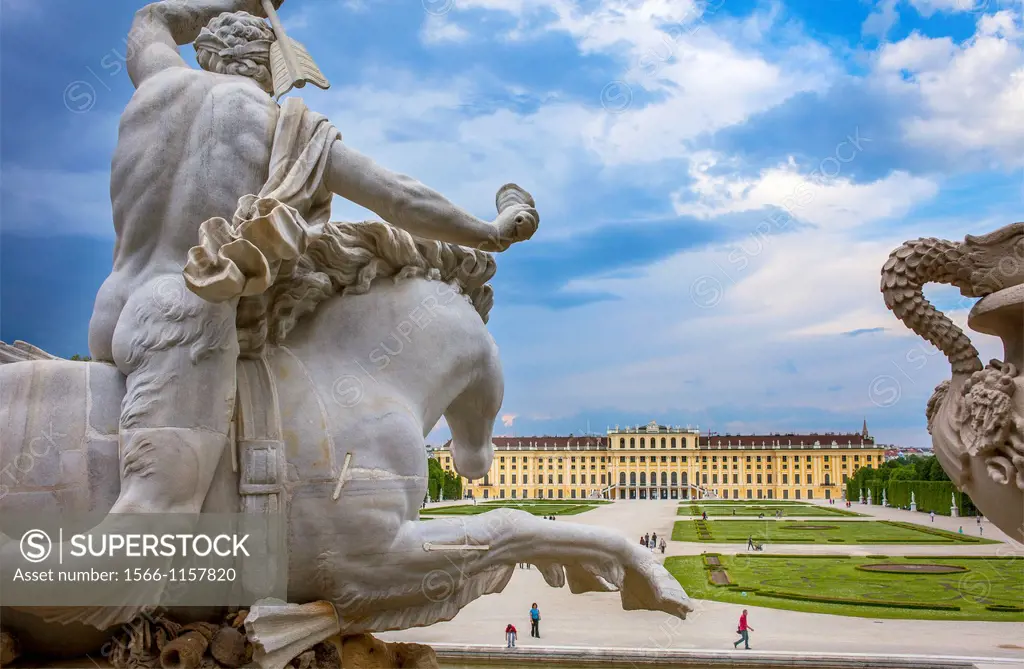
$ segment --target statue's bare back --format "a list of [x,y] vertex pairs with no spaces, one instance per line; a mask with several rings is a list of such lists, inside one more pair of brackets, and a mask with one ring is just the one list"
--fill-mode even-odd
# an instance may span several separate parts
[[100,290],[90,331],[90,348],[94,357],[110,360],[113,330],[131,290],[159,275],[180,275],[190,248],[198,242],[200,223],[217,215],[230,220],[242,195],[259,192],[267,177],[279,106],[251,79],[184,68],[169,68],[146,80],[137,90],[122,115],[111,171],[111,193],[114,224],[118,239],[112,272]]

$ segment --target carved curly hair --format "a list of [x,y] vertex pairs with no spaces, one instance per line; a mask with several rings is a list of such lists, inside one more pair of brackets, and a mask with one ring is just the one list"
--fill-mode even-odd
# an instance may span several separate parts
[[270,46],[275,40],[275,35],[269,25],[258,17],[246,12],[221,13],[204,28],[194,43],[197,61],[204,70],[217,73],[244,76],[253,79],[268,93],[273,93],[273,80],[270,68]]

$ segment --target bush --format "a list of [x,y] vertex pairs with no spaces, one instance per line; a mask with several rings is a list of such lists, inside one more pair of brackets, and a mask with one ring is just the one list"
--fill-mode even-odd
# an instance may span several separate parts
[[1010,613],[1024,612],[1024,607],[1019,606],[1007,605],[994,604],[985,606],[986,609],[991,611],[998,612],[1012,612]]
[[743,558],[757,558],[761,559],[766,558],[793,558],[806,559],[810,558],[819,559],[851,559],[853,556],[845,554],[837,555],[825,555],[821,554],[809,555],[792,554],[748,553],[742,553],[734,556],[734,559]]
[[805,601],[819,603],[827,603],[895,608],[948,611],[959,611],[960,607],[956,605],[913,603],[895,601],[875,600],[863,600],[859,599],[809,595],[779,591],[761,590],[757,593],[761,596],[798,601]]

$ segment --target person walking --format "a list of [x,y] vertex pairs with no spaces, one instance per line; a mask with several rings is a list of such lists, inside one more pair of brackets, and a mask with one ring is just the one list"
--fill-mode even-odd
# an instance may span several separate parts
[[959,535],[960,534],[963,534],[963,528],[961,525],[958,530]]
[[749,632],[754,631],[752,627],[749,627],[747,620],[748,611],[744,609],[740,617],[737,632],[741,637],[733,644],[736,649],[741,641],[745,644],[745,649],[750,649],[749,642]]
[[651,536],[652,545],[655,546],[657,545],[657,534],[655,531]]
[[754,548],[754,544],[752,539],[752,535],[748,535],[748,550],[753,550]]
[[644,542],[645,547],[649,547],[650,543],[650,533],[646,533],[648,534],[645,534],[645,544]]
[[935,516],[935,512],[931,510],[930,515],[930,519],[933,524],[934,522]]
[[507,626],[505,631],[507,643],[507,648],[515,648],[515,646],[517,635],[517,631],[513,624],[509,623]]
[[662,538],[660,544],[660,549],[662,554],[664,554],[667,546],[666,542],[664,538]]
[[539,630],[540,614],[537,603],[533,603],[530,610],[531,630],[531,636],[538,638],[540,638]]
[[707,521],[708,518],[707,513],[708,512],[704,511],[702,513],[702,519],[703,521]]

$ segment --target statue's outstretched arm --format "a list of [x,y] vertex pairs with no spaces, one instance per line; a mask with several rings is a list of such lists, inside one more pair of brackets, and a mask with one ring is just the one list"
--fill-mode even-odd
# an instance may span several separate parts
[[[170,67],[189,67],[178,51],[178,46],[193,42],[207,23],[222,13],[229,12],[246,11],[257,16],[264,16],[260,0],[161,0],[145,6],[137,11],[129,34],[127,53],[127,67],[129,75],[136,89],[150,76]],[[279,6],[283,0],[275,0],[274,5]]]
[[459,208],[437,192],[410,177],[387,170],[367,157],[348,147],[340,140],[333,143],[326,178],[326,185],[332,192],[372,211],[386,221],[418,237],[457,244],[487,251],[503,251],[513,243],[529,239],[537,229],[539,216],[534,208],[527,204],[514,204],[504,209],[492,223],[486,222]]

